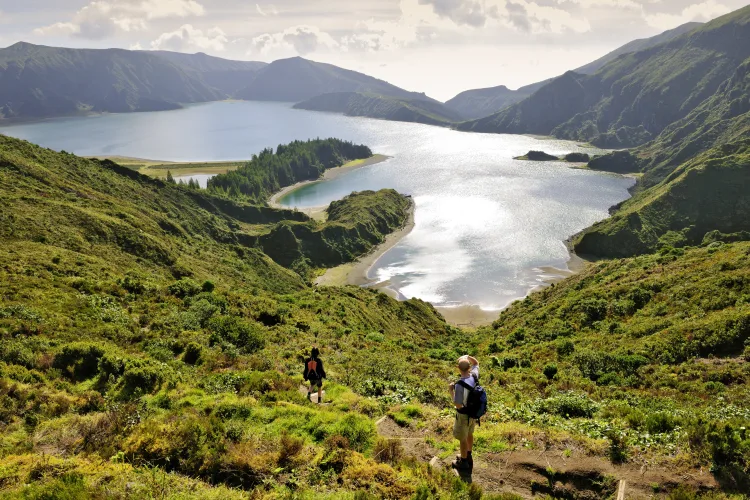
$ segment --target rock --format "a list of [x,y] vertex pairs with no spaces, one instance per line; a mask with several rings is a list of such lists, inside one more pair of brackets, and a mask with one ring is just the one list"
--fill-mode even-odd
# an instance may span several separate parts
[[573,152],[565,155],[564,160],[568,162],[575,163],[588,163],[591,159],[590,155],[583,153]]
[[513,158],[518,160],[541,161],[559,161],[558,157],[548,154],[542,151],[530,151],[524,156]]

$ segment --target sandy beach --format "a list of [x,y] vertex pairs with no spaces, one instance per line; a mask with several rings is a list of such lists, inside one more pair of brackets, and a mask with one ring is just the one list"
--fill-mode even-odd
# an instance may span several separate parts
[[[316,284],[322,286],[339,286],[350,285],[361,286],[374,284],[374,280],[368,279],[367,275],[369,270],[379,257],[392,248],[411,232],[414,226],[414,203],[412,202],[408,219],[403,228],[388,235],[383,243],[374,248],[371,252],[352,263],[349,263],[329,269],[321,276],[316,280]],[[387,291],[388,282],[376,284],[375,288]]]

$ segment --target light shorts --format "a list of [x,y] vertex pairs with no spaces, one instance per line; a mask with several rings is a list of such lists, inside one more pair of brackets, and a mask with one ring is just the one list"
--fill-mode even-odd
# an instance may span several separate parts
[[453,431],[453,436],[457,439],[461,441],[466,440],[469,435],[473,435],[474,429],[476,424],[476,420],[471,418],[468,415],[457,413],[456,414]]

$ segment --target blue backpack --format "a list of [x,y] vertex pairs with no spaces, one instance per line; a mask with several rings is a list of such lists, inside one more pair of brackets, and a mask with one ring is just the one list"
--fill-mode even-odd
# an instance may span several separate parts
[[486,414],[487,408],[487,395],[485,390],[479,383],[478,378],[474,376],[475,384],[473,387],[462,380],[458,380],[457,384],[461,385],[464,389],[469,391],[467,399],[467,403],[466,407],[459,410],[459,413],[466,414],[471,418],[478,420]]

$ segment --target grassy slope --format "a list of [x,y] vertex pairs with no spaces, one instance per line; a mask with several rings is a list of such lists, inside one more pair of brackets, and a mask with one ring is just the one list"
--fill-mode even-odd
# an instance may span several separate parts
[[575,240],[575,251],[584,254],[612,257],[621,257],[653,252],[661,246],[679,246],[699,244],[707,233],[716,230],[729,234],[750,230],[750,192],[747,188],[750,183],[750,141],[746,140],[715,148],[680,166],[658,185],[639,192],[632,198],[623,203],[612,217],[593,226]]
[[388,120],[421,123],[433,125],[445,125],[460,120],[459,115],[441,104],[420,99],[406,98],[399,98],[373,94],[355,92],[325,93],[297,104],[293,107],[301,109],[342,113],[351,116],[363,116]]
[[[308,408],[297,391],[300,356],[315,342],[326,347],[329,376],[363,392],[375,390],[429,400],[442,391],[442,379],[418,368],[428,359],[419,355],[402,356],[405,344],[420,352],[453,331],[429,305],[419,301],[400,302],[360,288],[314,290],[254,248],[245,247],[239,234],[251,226],[219,210],[200,207],[211,196],[144,177],[126,169],[47,150],[3,136],[0,140],[1,211],[0,268],[0,402],[0,494],[10,494],[27,481],[36,483],[27,495],[80,496],[86,491],[152,496],[158,487],[212,499],[236,494],[207,482],[237,487],[286,490],[283,485],[290,470],[299,470],[298,481],[304,485],[317,484],[332,462],[342,483],[332,490],[368,488],[409,494],[414,489],[402,475],[361,455],[374,444],[372,416],[381,407],[341,386],[327,388],[336,405],[322,409]],[[378,220],[360,212],[362,208],[387,207],[374,193],[364,193],[331,206],[331,225],[384,228]],[[379,357],[401,358],[384,378]],[[348,444],[340,451],[342,440],[323,447],[326,437],[340,435]],[[179,472],[208,482],[164,475],[164,471]],[[414,481],[424,480],[424,471],[417,469],[409,473]],[[239,205],[221,205],[229,211],[241,211]],[[386,193],[396,205],[402,197]]]
[[[296,493],[303,497],[350,498],[363,489],[375,497],[411,498],[418,487],[422,498],[470,498],[467,488],[411,459],[380,463],[373,421],[383,413],[423,436],[445,457],[455,453],[445,388],[456,356],[468,352],[479,356],[491,401],[490,412],[476,435],[478,457],[507,450],[604,455],[613,428],[619,447],[636,469],[646,462],[689,473],[696,465],[714,463],[721,475],[731,466],[747,472],[748,445],[737,428],[748,423],[747,366],[738,357],[748,336],[748,243],[742,243],[604,263],[512,306],[493,326],[469,335],[448,326],[429,305],[415,299],[400,303],[374,291],[354,287],[309,289],[299,278],[227,236],[252,228],[227,214],[242,211],[238,205],[221,205],[227,210],[203,209],[195,201],[213,199],[208,195],[142,177],[135,173],[3,138],[0,160],[3,235],[0,246],[0,495],[38,497],[131,496],[240,497],[234,487],[272,498]],[[301,358],[312,343],[323,347],[331,384],[327,386],[328,407],[311,407],[297,391]],[[328,216],[332,224],[377,223],[362,213],[385,208],[373,194],[365,193],[331,205]],[[696,418],[731,424],[718,432]],[[695,355],[723,358],[717,362],[695,361]],[[397,208],[401,197],[385,192]],[[557,374],[544,367],[555,362]]]
[[[446,106],[461,114],[468,120],[483,118],[498,112],[509,106],[525,99],[530,96],[551,80],[520,88],[514,91],[502,86],[464,91],[446,102]],[[698,27],[701,23],[687,23],[679,27],[665,32],[651,38],[635,40],[582,67],[572,70],[576,73],[587,75],[592,74],[611,61],[624,54],[646,49],[667,41]]]

